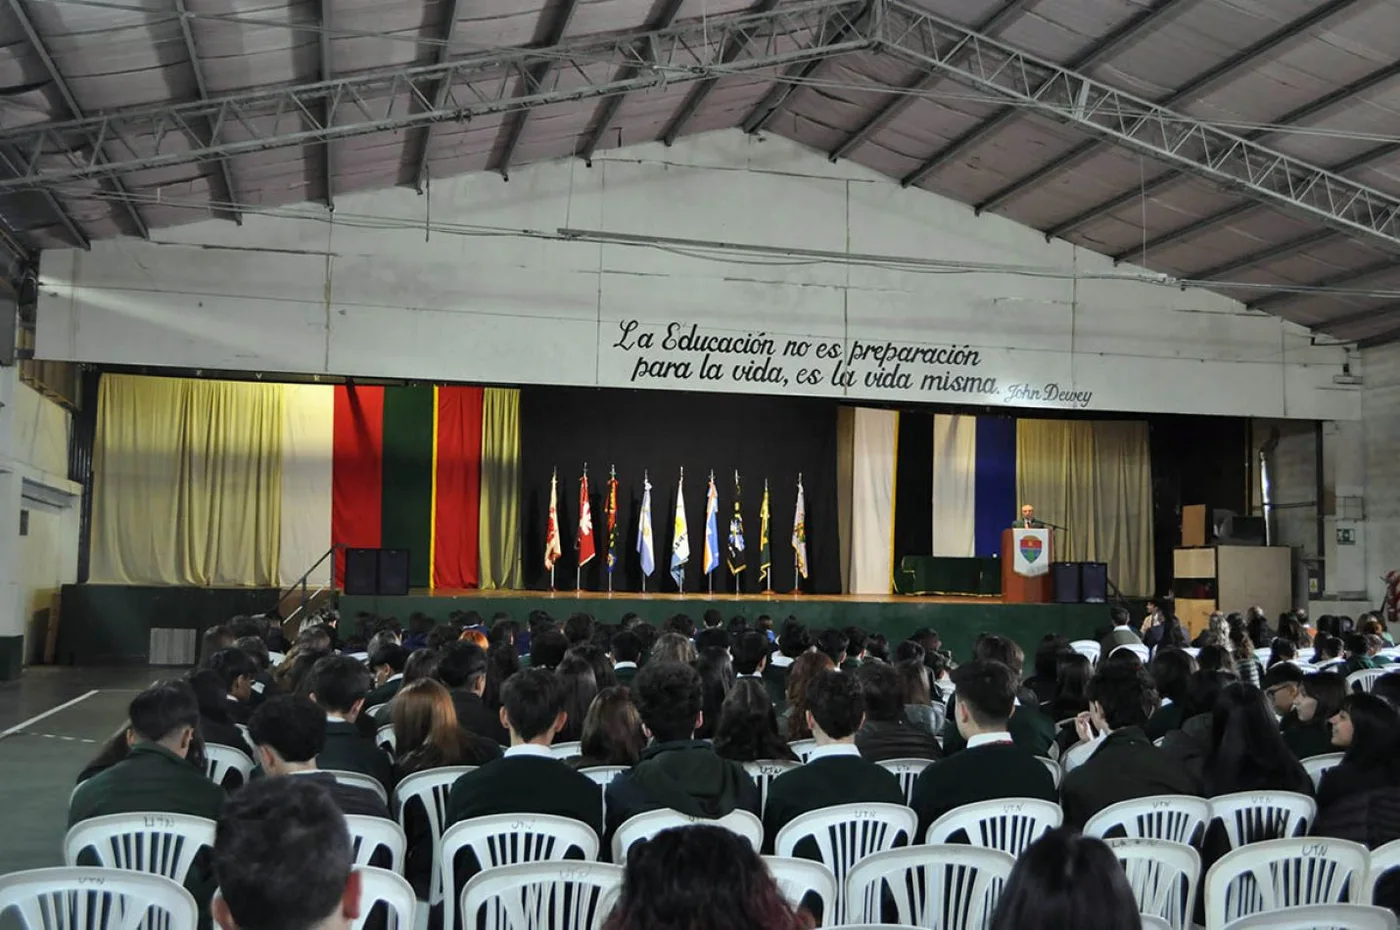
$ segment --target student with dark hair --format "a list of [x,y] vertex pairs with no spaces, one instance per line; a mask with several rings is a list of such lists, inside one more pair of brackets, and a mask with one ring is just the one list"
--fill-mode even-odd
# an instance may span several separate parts
[[1243,683],[1234,683],[1224,688],[1218,698],[1213,713],[1212,748],[1205,761],[1202,781],[1205,797],[1212,797],[1244,791],[1288,791],[1310,795],[1314,792],[1311,779],[1284,742],[1267,699],[1259,689]]
[[199,734],[205,744],[214,744],[234,748],[248,755],[252,755],[252,748],[244,738],[231,714],[224,679],[214,670],[205,668],[195,672],[188,678],[199,705]]
[[441,660],[440,650],[423,648],[410,653],[405,665],[404,671],[403,686],[418,680],[431,678],[436,680],[438,667]]
[[[1400,838],[1400,716],[1392,705],[1373,694],[1356,693],[1347,695],[1333,719],[1334,750],[1345,752],[1342,761],[1324,773],[1317,792],[1318,816],[1311,832],[1316,835],[1336,837],[1362,843],[1371,849]],[[1394,884],[1388,880],[1383,891],[1386,901],[1393,900]]]
[[898,778],[877,764],[864,758],[855,744],[855,735],[865,720],[865,700],[861,684],[850,674],[829,670],[817,676],[808,687],[807,718],[816,745],[802,766],[777,776],[770,784],[764,814],[765,847],[770,851],[779,830],[801,814],[832,805],[865,802],[879,802],[903,805],[906,799]]
[[865,721],[854,740],[861,755],[870,762],[909,758],[936,759],[942,756],[935,737],[925,730],[909,723],[904,712],[904,693],[899,674],[894,667],[886,664],[869,663],[856,671],[853,677],[861,689],[865,712]]
[[[1007,726],[1014,742],[1034,755],[1046,756],[1056,737],[1054,721],[1039,711],[1039,705],[1033,692],[1025,688],[1019,688],[1016,698],[1016,709]],[[999,662],[1008,667],[1019,682],[1023,670],[1024,652],[1016,642],[1004,636],[993,634],[981,634],[974,644],[974,660]],[[944,724],[942,750],[944,755],[951,755],[964,749],[965,743],[956,724],[955,713],[950,705]]]
[[605,844],[619,825],[635,814],[659,808],[670,808],[691,816],[718,819],[738,807],[759,814],[759,792],[740,764],[721,758],[707,742],[693,738],[702,722],[702,688],[699,673],[680,663],[650,662],[639,673],[634,683],[633,696],[647,733],[653,741],[630,771],[618,775],[606,788],[607,826]]
[[1132,628],[1130,615],[1126,609],[1119,607],[1115,607],[1110,610],[1112,625],[1111,632],[1101,640],[1101,656],[1105,658],[1109,657],[1114,649],[1122,645],[1142,645],[1142,639]]
[[695,636],[693,642],[698,652],[707,649],[719,649],[728,650],[732,644],[729,634],[721,627],[701,629]]
[[943,647],[940,635],[934,628],[920,628],[910,635],[909,640],[917,644],[924,650],[926,663],[929,655],[942,652]]
[[723,828],[700,825],[663,831],[651,840],[635,844],[629,849],[620,897],[601,930],[751,930],[799,930],[804,927],[759,856],[743,838]]
[[1400,672],[1390,672],[1378,678],[1373,682],[1371,693],[1385,700],[1400,711]]
[[678,613],[668,618],[665,623],[665,631],[676,633],[687,639],[692,639],[696,633],[696,626],[693,620],[688,614]]
[[273,696],[255,711],[248,725],[251,738],[256,748],[256,760],[265,774],[270,777],[296,776],[320,785],[328,792],[343,813],[389,818],[390,814],[383,800],[375,793],[366,789],[339,783],[333,775],[318,768],[318,760],[326,741],[325,714],[316,704],[303,696]]
[[232,647],[218,650],[205,659],[203,667],[212,670],[222,678],[225,688],[229,715],[235,724],[246,723],[251,710],[250,703],[253,693],[253,685],[259,670],[253,659],[243,650]]
[[1199,783],[1203,775],[1205,760],[1213,745],[1214,708],[1221,692],[1228,686],[1239,681],[1233,673],[1216,670],[1198,670],[1188,680],[1183,703],[1184,722],[1180,728],[1170,731],[1162,738],[1161,747],[1193,780]]
[[1036,649],[1033,664],[1033,674],[1023,683],[1035,696],[1038,704],[1043,705],[1054,700],[1057,689],[1057,673],[1059,660],[1065,653],[1072,653],[1067,638],[1057,633],[1049,633],[1042,638]]
[[625,628],[613,637],[611,644],[612,648],[614,675],[617,679],[619,685],[629,686],[636,677],[643,652],[642,639],[631,629]]
[[1150,665],[1150,672],[1160,698],[1160,705],[1148,721],[1145,730],[1147,737],[1154,741],[1165,736],[1167,732],[1181,727],[1185,719],[1184,699],[1188,681],[1196,669],[1195,662],[1190,655],[1178,648],[1163,647],[1157,651]]
[[761,679],[766,666],[770,652],[768,640],[763,634],[756,632],[745,632],[738,636],[731,651],[733,668],[738,678],[752,677]]
[[1277,636],[1272,642],[1270,648],[1270,656],[1266,664],[1266,671],[1281,663],[1294,661],[1297,657],[1296,644],[1292,641]]
[[1370,646],[1367,642],[1364,634],[1353,632],[1342,637],[1345,662],[1345,674],[1351,674],[1362,670],[1382,667],[1380,663],[1376,662],[1370,655]]
[[270,666],[270,653],[264,638],[257,636],[243,636],[236,639],[233,647],[246,654],[252,661],[256,670],[251,683],[248,703],[251,708],[255,708],[267,697],[274,693],[273,681],[269,672]]
[[934,735],[941,734],[945,720],[946,708],[941,699],[935,699],[929,668],[922,662],[903,662],[893,666],[898,677],[904,718],[912,726]]
[[1212,644],[1200,648],[1197,657],[1197,666],[1199,671],[1224,671],[1236,678],[1234,661],[1227,646],[1221,646]]
[[640,717],[631,699],[629,689],[623,686],[614,686],[599,690],[587,710],[582,729],[580,756],[567,760],[572,768],[581,769],[597,766],[635,765],[647,743]]
[[769,657],[763,675],[772,702],[780,716],[787,705],[788,680],[793,663],[812,647],[810,633],[794,618],[789,618],[782,626],[776,640],[778,650]]
[[771,760],[797,761],[797,757],[779,734],[776,713],[761,681],[755,676],[740,676],[723,703],[713,741],[716,753],[727,759],[740,762]]
[[553,669],[562,661],[569,648],[569,641],[559,629],[551,627],[543,630],[533,636],[530,655],[530,668]]
[[847,646],[846,650],[847,658],[840,668],[844,671],[853,671],[866,661],[866,650],[868,637],[864,630],[855,626],[848,626],[842,631],[845,635],[847,640]]
[[807,727],[805,716],[807,708],[805,694],[810,683],[818,674],[835,668],[831,658],[818,651],[810,651],[801,655],[788,670],[787,683],[786,705],[779,717],[779,730],[789,742],[810,738],[811,734]]
[[840,629],[830,628],[820,632],[816,639],[816,648],[831,659],[838,671],[846,660],[849,641],[844,631]]
[[522,668],[513,640],[493,642],[487,649],[487,669],[481,699],[489,711],[497,713],[500,707],[500,691],[503,683]]
[[910,804],[919,815],[918,836],[922,837],[929,824],[952,809],[964,804],[1006,797],[1027,797],[1053,801],[1057,799],[1053,778],[1041,760],[1013,741],[1007,725],[1014,715],[1017,683],[1013,672],[1000,662],[974,661],[951,672],[957,698],[953,705],[954,721],[966,743],[966,749],[925,769],[916,780]]
[[1082,836],[1070,829],[1056,829],[1047,833],[1021,853],[1005,885],[989,930],[1138,930],[1142,926],[1137,901],[1123,868],[1112,849],[1100,839]]
[[1061,750],[1067,749],[1077,738],[1071,719],[1088,710],[1087,687],[1093,673],[1093,665],[1086,656],[1071,651],[1059,656],[1056,674],[1056,691],[1052,700],[1041,705],[1042,714],[1054,722],[1071,721],[1057,733],[1056,742],[1062,743]]
[[221,650],[231,648],[236,637],[228,625],[216,624],[207,628],[201,636],[200,665],[204,666],[215,653]]
[[705,719],[695,735],[703,740],[712,738],[720,718],[721,708],[736,679],[732,662],[728,650],[714,647],[702,649],[694,665],[700,675],[702,683],[702,708]]
[[875,660],[886,662],[890,662],[890,649],[888,639],[885,634],[877,632],[869,635],[865,643],[866,661]]
[[561,631],[571,647],[591,643],[597,624],[595,619],[590,613],[578,612],[569,616],[565,621]]
[[318,760],[323,769],[359,772],[373,777],[381,783],[387,792],[393,792],[394,782],[392,767],[386,755],[378,748],[373,739],[362,735],[356,722],[363,708],[370,681],[369,672],[358,660],[343,656],[331,656],[318,660],[307,680],[308,695],[325,713],[326,741]]
[[1279,718],[1281,728],[1286,731],[1298,725],[1297,715],[1294,709],[1302,690],[1302,684],[1307,675],[1302,669],[1290,662],[1282,662],[1269,668],[1262,679],[1261,687],[1269,701],[1273,713]]
[[353,866],[353,846],[344,817],[327,791],[309,779],[274,778],[257,781],[240,790],[219,813],[212,855],[213,871],[221,894],[212,907],[214,919],[223,930],[347,930],[362,913],[360,876]]
[[1173,763],[1171,757],[1147,738],[1143,729],[1159,702],[1155,687],[1145,670],[1110,663],[1099,667],[1089,686],[1090,711],[1079,720],[1081,739],[1098,743],[1086,761],[1065,774],[1060,788],[1066,824],[1080,830],[1092,815],[1112,804],[1131,799],[1162,794],[1199,794],[1197,782]]
[[1303,678],[1293,705],[1293,714],[1296,718],[1296,724],[1283,730],[1283,738],[1296,758],[1302,759],[1337,751],[1333,745],[1331,720],[1339,711],[1348,692],[1344,676],[1335,672],[1313,672]]
[[443,646],[436,676],[451,692],[459,724],[471,732],[504,745],[507,738],[498,718],[486,705],[482,696],[485,690],[487,670],[487,658],[485,650],[473,643],[458,641]]
[[409,658],[409,652],[396,642],[391,641],[377,647],[369,653],[368,666],[371,672],[374,686],[366,696],[366,707],[374,707],[391,701],[396,695],[403,684],[405,666]]
[[570,651],[554,670],[556,683],[561,696],[562,708],[566,716],[566,723],[554,736],[558,742],[578,742],[581,738],[585,719],[588,709],[599,690],[592,665],[574,651]]

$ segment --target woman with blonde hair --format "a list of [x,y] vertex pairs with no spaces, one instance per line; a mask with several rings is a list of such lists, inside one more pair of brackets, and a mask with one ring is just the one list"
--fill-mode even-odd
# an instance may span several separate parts
[[395,735],[396,773],[399,778],[432,768],[457,765],[480,765],[502,756],[501,748],[489,739],[475,735],[460,726],[450,692],[438,680],[421,679],[402,686],[391,705],[391,717]]
[[696,648],[692,642],[682,634],[674,632],[669,632],[661,635],[652,646],[649,660],[658,662],[665,661],[678,662],[689,665],[697,659],[698,653]]

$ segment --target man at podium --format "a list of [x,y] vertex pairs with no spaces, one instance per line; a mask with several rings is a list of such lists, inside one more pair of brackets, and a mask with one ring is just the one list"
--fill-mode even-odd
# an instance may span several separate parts
[[1020,519],[1014,524],[1014,528],[1021,529],[1037,529],[1044,528],[1045,524],[1035,519],[1034,515],[1035,509],[1033,505],[1027,504],[1023,504],[1020,509]]

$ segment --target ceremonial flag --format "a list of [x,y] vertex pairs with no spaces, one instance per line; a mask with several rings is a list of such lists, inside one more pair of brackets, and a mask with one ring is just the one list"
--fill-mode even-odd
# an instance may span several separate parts
[[649,480],[644,476],[644,487],[639,524],[637,547],[641,569],[644,577],[649,577],[655,570],[655,559],[651,512],[651,486]]
[[610,470],[610,477],[608,483],[608,492],[605,505],[606,513],[607,541],[607,570],[610,575],[615,568],[619,558],[617,530],[617,488],[618,484],[615,474],[615,470]]
[[718,567],[720,559],[718,549],[717,514],[718,507],[717,494],[713,473],[711,473],[707,490],[706,521],[703,560],[703,569],[705,574],[709,575]]
[[745,546],[741,506],[741,493],[739,475],[735,470],[735,481],[733,514],[730,521],[728,539],[728,564],[731,574],[737,575],[745,570]]
[[557,469],[551,477],[551,490],[548,514],[547,536],[544,557],[544,563],[547,570],[553,570],[557,561],[562,554],[558,519],[557,496]]
[[759,563],[759,574],[758,579],[761,584],[771,587],[771,562],[769,525],[770,521],[770,503],[768,483],[765,479],[760,512],[760,540]]
[[683,468],[678,484],[673,531],[673,541],[670,572],[679,590],[683,590],[684,570],[690,555],[688,536],[688,528],[683,495]]
[[797,574],[803,579],[808,578],[808,570],[806,540],[804,493],[800,475],[799,474],[797,493],[797,497],[792,536],[792,545],[794,550]]
[[592,523],[587,473],[585,469],[580,481],[580,491],[579,518],[577,536],[578,565],[580,568],[594,558],[596,554],[595,540]]

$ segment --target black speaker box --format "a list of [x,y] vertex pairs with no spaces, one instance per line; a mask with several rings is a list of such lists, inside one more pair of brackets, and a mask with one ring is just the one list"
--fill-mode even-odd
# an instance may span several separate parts
[[409,593],[409,572],[410,552],[406,549],[380,549],[379,553],[378,572],[378,587],[377,594],[385,596],[403,596]]
[[378,593],[379,580],[379,550],[372,548],[347,548],[345,556],[344,593],[348,595],[367,595],[372,596]]
[[1084,603],[1105,603],[1107,598],[1107,567],[1105,562],[1084,562],[1081,567],[1080,588],[1081,598]]
[[1080,603],[1081,580],[1080,563],[1074,562],[1052,562],[1050,567],[1052,579],[1053,599],[1055,603]]

